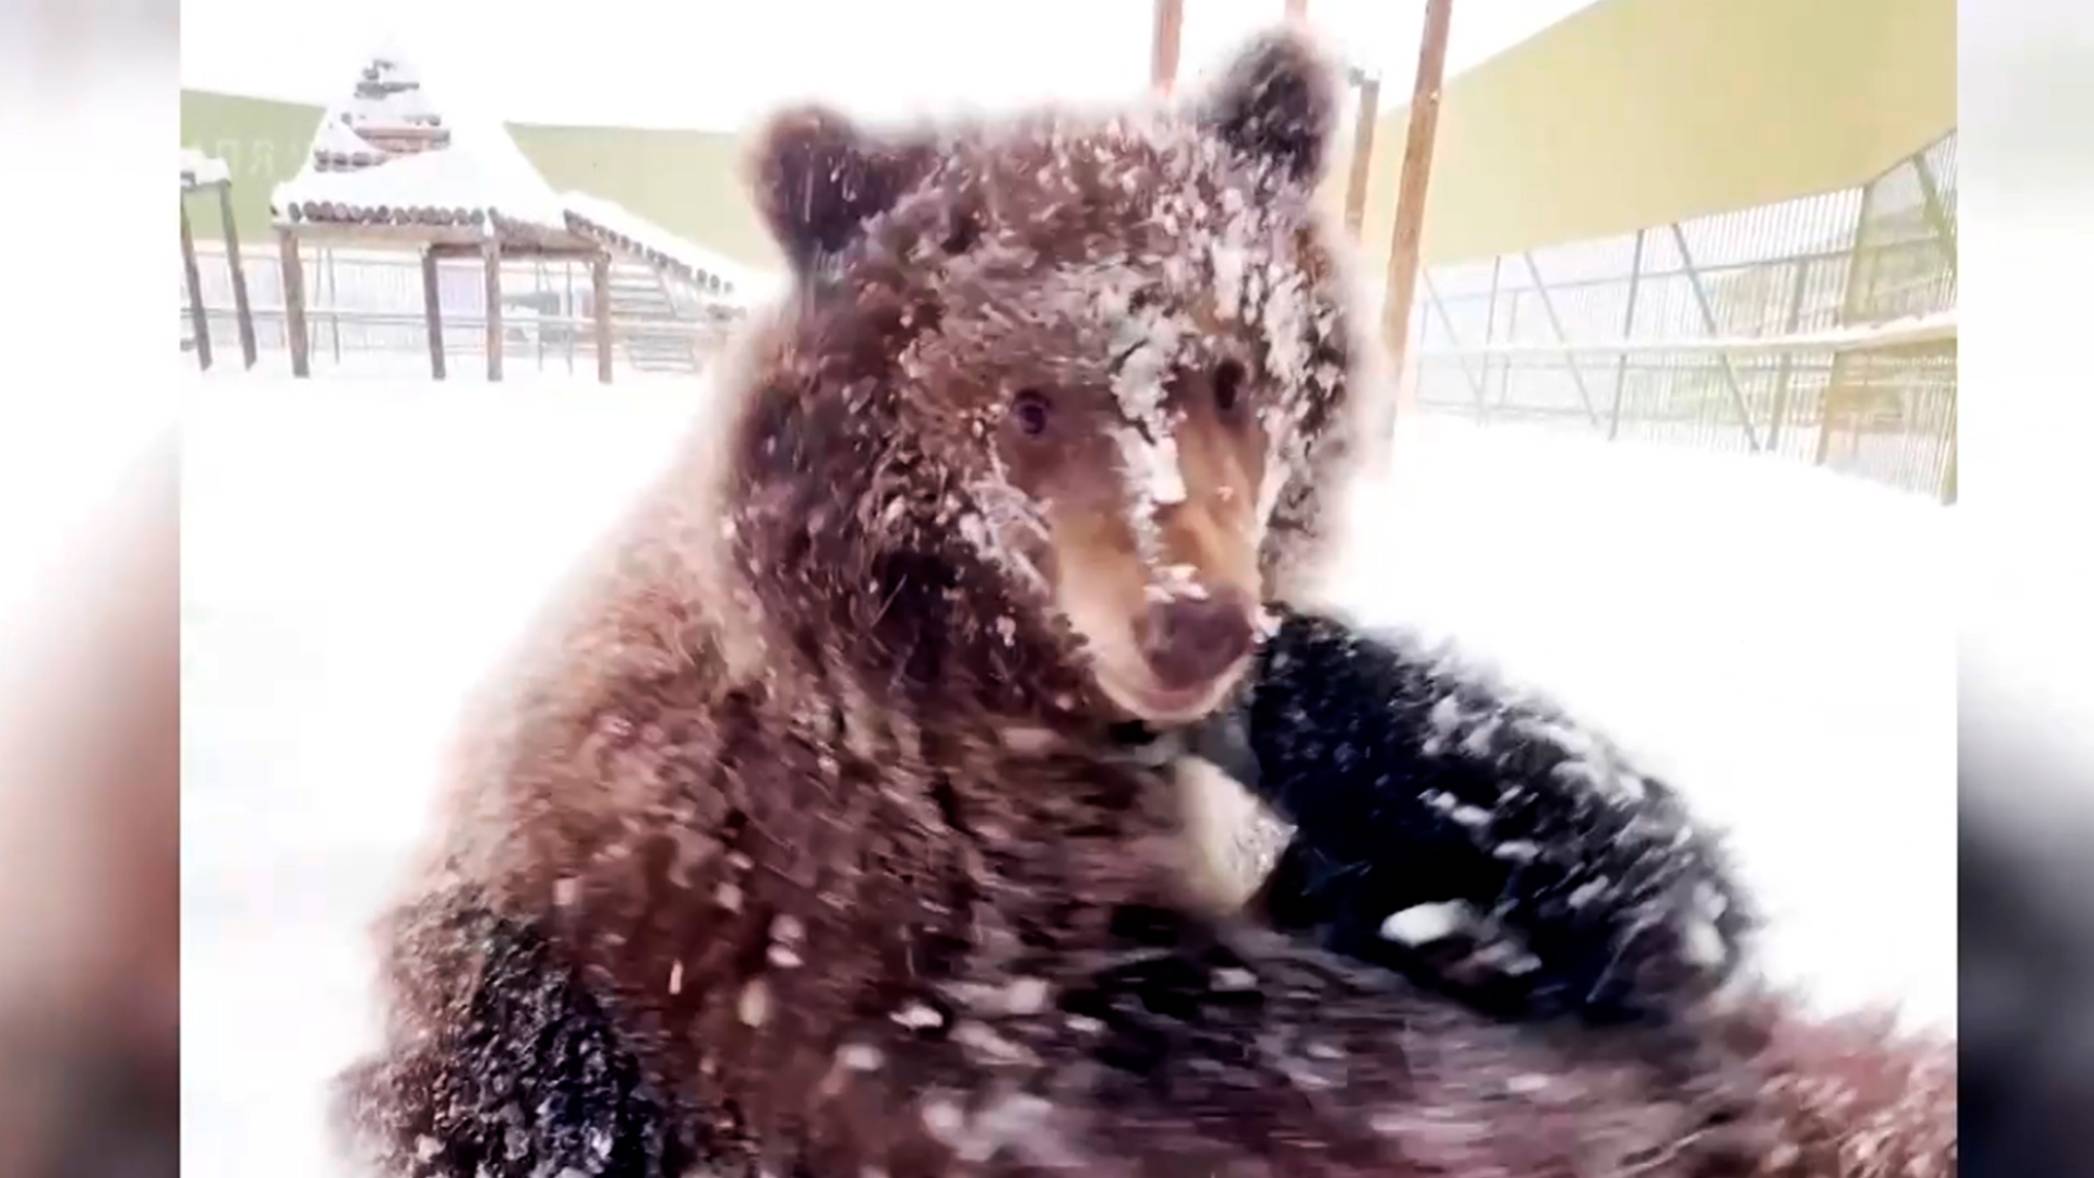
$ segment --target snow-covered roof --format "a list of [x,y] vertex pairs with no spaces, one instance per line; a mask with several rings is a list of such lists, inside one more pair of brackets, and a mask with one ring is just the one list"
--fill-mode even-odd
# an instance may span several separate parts
[[183,189],[229,182],[230,176],[228,167],[224,161],[189,148],[182,148],[180,155],[180,178]]
[[669,231],[614,202],[588,193],[572,191],[560,195],[569,229],[677,275],[702,292],[726,301],[746,304],[768,296],[780,280],[777,275],[741,264]]
[[470,120],[448,127],[397,55],[378,55],[367,65],[354,95],[327,109],[300,173],[271,192],[272,211],[280,220],[341,224],[394,224],[492,226],[502,221],[564,234],[568,228],[562,205],[499,122]]

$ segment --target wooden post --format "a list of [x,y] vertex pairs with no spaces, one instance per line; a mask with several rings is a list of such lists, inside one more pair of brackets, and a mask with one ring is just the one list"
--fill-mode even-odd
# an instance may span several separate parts
[[[1410,317],[1415,295],[1424,211],[1441,94],[1452,0],[1428,0],[1399,182],[1384,308],[1384,330],[1390,343],[1395,372],[1400,374],[1406,365]],[[1385,417],[1378,425],[1381,438],[1386,439],[1392,422]],[[1411,404],[1390,407],[1393,414],[1415,409],[1414,393]]]
[[1169,95],[1173,86],[1179,55],[1179,47],[1183,10],[1182,0],[1155,0],[1155,19],[1152,46],[1152,85],[1158,94]]
[[572,259],[563,259],[563,278],[565,286],[565,296],[563,310],[566,367],[570,375],[574,373],[575,341],[578,334],[578,318],[574,292],[574,281]]
[[251,308],[233,212],[229,182],[217,186],[223,236],[235,304],[237,325],[245,366],[251,369],[256,362],[257,350]]
[[295,232],[288,228],[279,228],[278,233],[284,292],[286,341],[290,351],[293,375],[301,378],[310,377],[309,344],[306,328],[302,266]]
[[487,352],[487,380],[498,383],[502,378],[503,360],[503,334],[500,280],[501,251],[499,237],[491,235],[483,240],[482,252],[485,275],[485,344]]
[[439,381],[446,379],[446,362],[441,313],[438,259],[433,249],[425,249],[421,258],[422,280],[425,305],[425,319],[432,378]]
[[339,293],[338,276],[335,263],[336,253],[335,247],[329,246],[319,255],[324,264],[322,275],[326,288],[329,313],[331,356],[337,366],[341,361]]
[[202,296],[200,278],[187,211],[187,203],[185,195],[180,201],[180,238],[185,281],[189,299],[193,334],[201,370],[208,370],[212,363],[212,357],[207,315]]
[[1344,213],[1346,227],[1357,239],[1361,231],[1378,107],[1379,78],[1373,75],[1358,71],[1355,75],[1359,92],[1352,156]]
[[612,382],[611,319],[609,268],[609,255],[599,254],[591,260],[595,344],[597,356],[597,369],[600,382],[607,384]]

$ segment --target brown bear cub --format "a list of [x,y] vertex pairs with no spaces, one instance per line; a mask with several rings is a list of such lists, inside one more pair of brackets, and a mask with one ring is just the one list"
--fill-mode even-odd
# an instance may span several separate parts
[[[1771,1016],[1692,1014],[1599,1027],[1577,1019],[1506,1021],[1324,943],[1217,916],[1192,898],[1171,769],[1132,729],[1175,730],[1222,706],[1293,618],[1269,613],[1312,557],[1352,439],[1350,387],[1371,343],[1349,310],[1336,239],[1312,207],[1334,116],[1329,74],[1298,41],[1276,36],[1250,46],[1212,93],[1191,107],[1086,121],[1055,117],[911,138],[874,138],[818,111],[779,119],[758,149],[758,198],[796,273],[791,299],[752,333],[724,399],[477,727],[426,874],[385,927],[386,1044],[345,1082],[346,1117],[382,1173],[456,1176],[691,1175],[1500,1175],[1828,1173],[1849,1116],[1791,1084]],[[1874,1082],[1903,1065],[1861,1053]],[[1872,1157],[1904,1157],[1900,1127]]]

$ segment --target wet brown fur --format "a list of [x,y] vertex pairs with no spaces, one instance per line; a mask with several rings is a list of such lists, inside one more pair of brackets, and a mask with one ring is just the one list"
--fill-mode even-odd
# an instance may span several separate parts
[[[1878,1174],[1838,1156],[1859,1108],[1768,1085],[1785,1065],[1822,1073],[1813,1030],[1791,1040],[1782,1013],[1660,1029],[1501,1025],[1380,972],[1258,929],[1210,919],[1190,896],[1169,769],[1129,755],[1068,621],[967,530],[1004,526],[970,489],[1001,442],[976,431],[1019,380],[1081,390],[1100,379],[1077,324],[991,325],[1007,283],[1085,262],[1107,242],[1139,259],[1175,250],[1152,201],[1168,150],[1209,151],[1191,185],[1236,184],[1298,220],[1290,237],[1322,323],[1304,326],[1311,362],[1335,371],[1288,426],[1303,449],[1256,553],[1267,592],[1310,548],[1343,451],[1351,338],[1336,270],[1294,152],[1320,150],[1330,103],[1298,46],[1280,39],[1253,51],[1214,116],[1153,139],[1104,137],[1100,168],[1133,168],[1130,192],[1078,167],[1073,190],[1031,179],[1067,157],[1068,135],[1045,124],[940,144],[836,148],[822,115],[783,119],[765,149],[787,179],[822,172],[850,191],[836,201],[777,182],[759,190],[803,273],[794,299],[748,340],[721,419],[709,420],[472,729],[438,847],[382,934],[389,1019],[385,1049],[350,1078],[347,1117],[385,1173],[470,1174],[937,1174]],[[1228,565],[1233,504],[1258,488],[1266,436],[1197,426],[1185,451],[1193,500],[1168,540],[1208,573]],[[1036,560],[1112,567],[1114,601],[1134,591],[1136,543],[1107,513],[1075,508]],[[1301,75],[1317,134],[1265,122],[1261,83]],[[1267,337],[1214,332],[1271,384]],[[1109,486],[1117,467],[1093,453],[1074,468]]]

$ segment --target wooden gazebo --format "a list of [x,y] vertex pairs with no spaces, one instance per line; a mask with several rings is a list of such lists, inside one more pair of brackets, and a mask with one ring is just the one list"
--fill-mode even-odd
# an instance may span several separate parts
[[182,258],[196,350],[200,367],[207,370],[212,365],[213,357],[208,320],[188,212],[191,195],[214,192],[218,206],[235,305],[238,334],[246,367],[252,368],[256,358],[256,340],[232,208],[230,171],[223,161],[183,148],[180,160],[180,222]]
[[313,242],[415,250],[421,258],[426,323],[432,376],[446,376],[437,262],[445,257],[479,257],[485,271],[487,379],[502,379],[503,340],[500,277],[504,257],[562,258],[589,262],[595,287],[594,334],[600,381],[611,381],[608,251],[603,244],[570,228],[562,204],[498,123],[454,127],[428,102],[414,73],[397,55],[380,54],[368,62],[350,99],[327,110],[300,174],[276,188],[270,201],[283,264],[287,332],[294,375],[310,375],[301,243]]

